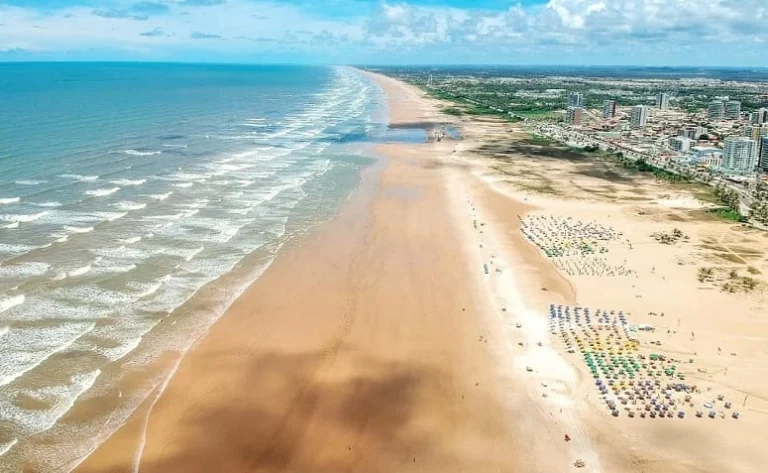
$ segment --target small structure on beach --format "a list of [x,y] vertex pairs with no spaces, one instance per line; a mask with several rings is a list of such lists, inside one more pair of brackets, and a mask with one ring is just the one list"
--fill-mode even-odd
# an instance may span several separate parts
[[[567,353],[578,353],[592,378],[601,402],[612,417],[619,417],[623,411],[630,418],[672,419],[676,416],[680,419],[686,419],[686,408],[691,408],[699,401],[708,412],[708,418],[716,418],[714,403],[724,403],[726,410],[732,405],[723,394],[717,395],[716,401],[701,400],[701,391],[698,386],[687,382],[687,375],[681,368],[688,366],[670,354],[659,353],[656,345],[644,346],[636,336],[638,332],[654,331],[654,327],[649,324],[630,325],[629,314],[624,311],[582,308],[550,304],[548,326],[550,335],[558,339]],[[695,411],[696,418],[704,417],[704,411]]]
[[622,233],[610,227],[604,226],[596,222],[586,222],[569,217],[533,214],[521,218],[521,231],[526,238],[541,249],[545,256],[551,259],[555,265],[569,275],[588,276],[626,276],[634,273],[623,265],[611,265],[605,257],[611,247],[624,246],[631,248],[630,242],[624,238]]

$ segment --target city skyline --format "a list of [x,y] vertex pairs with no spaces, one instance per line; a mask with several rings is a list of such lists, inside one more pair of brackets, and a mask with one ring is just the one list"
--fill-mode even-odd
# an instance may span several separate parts
[[764,66],[761,54],[766,41],[759,28],[768,20],[768,8],[759,0],[713,0],[699,4],[678,0],[661,3],[650,0],[530,0],[519,2],[496,0],[412,0],[403,2],[371,0],[335,0],[331,2],[232,0],[109,0],[0,0],[0,61],[136,61],[349,64],[371,64],[584,65],[740,67]]

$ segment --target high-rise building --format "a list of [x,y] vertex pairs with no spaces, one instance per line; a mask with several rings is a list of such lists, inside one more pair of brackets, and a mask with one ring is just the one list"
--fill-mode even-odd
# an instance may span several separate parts
[[656,106],[661,109],[667,109],[669,106],[670,93],[661,93],[657,95],[656,100]]
[[735,120],[740,118],[741,112],[741,101],[730,100],[725,103],[724,115],[726,119]]
[[725,139],[725,146],[723,156],[723,168],[728,172],[739,174],[744,174],[754,172],[757,166],[758,153],[757,150],[757,142],[749,138],[732,136]]
[[768,108],[762,108],[755,111],[750,114],[750,124],[755,125],[759,125],[768,122]]
[[579,126],[582,124],[583,112],[583,108],[579,107],[568,107],[566,113],[566,117],[565,122],[569,125]]
[[760,151],[759,164],[758,166],[760,170],[764,172],[768,172],[768,136],[763,136],[760,140]]
[[693,139],[697,140],[701,138],[703,135],[707,135],[708,134],[708,130],[706,127],[698,126],[695,129],[694,137]]
[[724,118],[725,110],[725,105],[723,101],[716,100],[709,103],[708,109],[708,118],[712,120],[721,120]]
[[606,119],[614,118],[616,115],[616,102],[613,100],[607,100],[603,102],[603,118]]
[[642,105],[632,107],[630,121],[630,126],[633,128],[642,128],[647,124],[648,111],[647,107]]
[[679,137],[674,137],[670,138],[669,142],[670,146],[674,151],[681,152],[687,152],[690,150],[693,140],[687,137],[683,137],[677,136]]
[[768,126],[750,125],[745,128],[744,136],[748,137],[758,142],[762,136],[768,136]]
[[581,93],[573,92],[575,93],[570,93],[568,96],[568,107],[582,107],[583,105],[583,94]]

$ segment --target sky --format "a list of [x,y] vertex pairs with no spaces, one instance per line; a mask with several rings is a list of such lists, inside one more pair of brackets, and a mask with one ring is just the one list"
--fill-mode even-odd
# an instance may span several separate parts
[[398,65],[413,64],[455,64],[713,66],[768,66],[768,0],[335,0],[0,0],[0,61],[90,60]]

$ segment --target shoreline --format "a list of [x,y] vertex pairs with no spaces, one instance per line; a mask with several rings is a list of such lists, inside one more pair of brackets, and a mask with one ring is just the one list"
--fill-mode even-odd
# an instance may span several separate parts
[[[750,472],[767,460],[744,433],[763,431],[760,422],[768,408],[763,384],[750,377],[764,370],[763,322],[752,317],[765,301],[706,291],[692,283],[691,260],[702,246],[662,247],[649,236],[670,226],[663,216],[703,243],[729,228],[723,224],[685,220],[664,204],[676,202],[664,189],[630,181],[610,194],[630,196],[628,205],[585,192],[595,181],[567,174],[569,163],[530,160],[518,168],[513,151],[504,151],[504,161],[484,161],[479,145],[520,144],[525,140],[505,123],[462,119],[464,139],[416,144],[381,143],[374,150],[385,158],[364,173],[363,180],[336,217],[313,228],[301,242],[280,255],[260,279],[253,283],[190,353],[149,417],[141,471],[436,471],[566,471],[582,460],[584,472],[696,473],[707,471]],[[629,309],[633,323],[655,324],[663,333],[638,335],[643,344],[673,356],[695,359],[698,372],[685,368],[705,396],[753,394],[743,420],[712,424],[700,419],[658,421],[611,417],[594,387],[591,374],[549,334],[547,308],[552,305]],[[523,220],[552,215],[608,223],[627,238],[630,246],[616,244],[604,258],[608,274],[574,275],[522,233]],[[443,123],[437,104],[419,90],[387,77],[365,72],[386,93],[391,126]],[[126,467],[125,450],[139,438],[126,428],[77,469],[78,473],[139,470]],[[575,196],[544,195],[515,187],[513,179],[525,179],[536,166],[572,185]],[[713,351],[720,333],[724,350],[740,352],[728,359]],[[678,327],[659,319],[654,310],[674,314]],[[722,308],[733,309],[732,323],[717,316]],[[726,468],[719,459],[726,453],[735,460]],[[684,340],[688,330],[698,335],[695,341]],[[647,201],[632,200],[641,190]],[[701,444],[720,446],[701,452]],[[617,267],[631,270],[614,276]]]
[[[214,467],[231,471],[299,471],[353,468],[370,472],[410,469],[442,471],[472,467],[507,468],[528,462],[519,447],[524,433],[512,424],[500,390],[498,367],[484,346],[499,333],[496,320],[487,320],[483,295],[476,292],[477,280],[467,272],[465,243],[455,228],[454,210],[445,208],[445,175],[430,164],[447,149],[443,143],[379,145],[375,150],[390,157],[377,174],[367,174],[361,189],[369,185],[370,201],[366,204],[365,190],[357,190],[335,219],[315,227],[300,245],[282,254],[191,350],[150,413],[140,471],[210,471]],[[126,457],[138,429],[122,428],[74,471],[138,471]],[[405,107],[389,91],[390,123],[417,123],[430,115],[430,107],[414,111],[413,103]],[[308,301],[296,300],[297,294],[309,294]],[[405,223],[408,234],[400,234]]]

